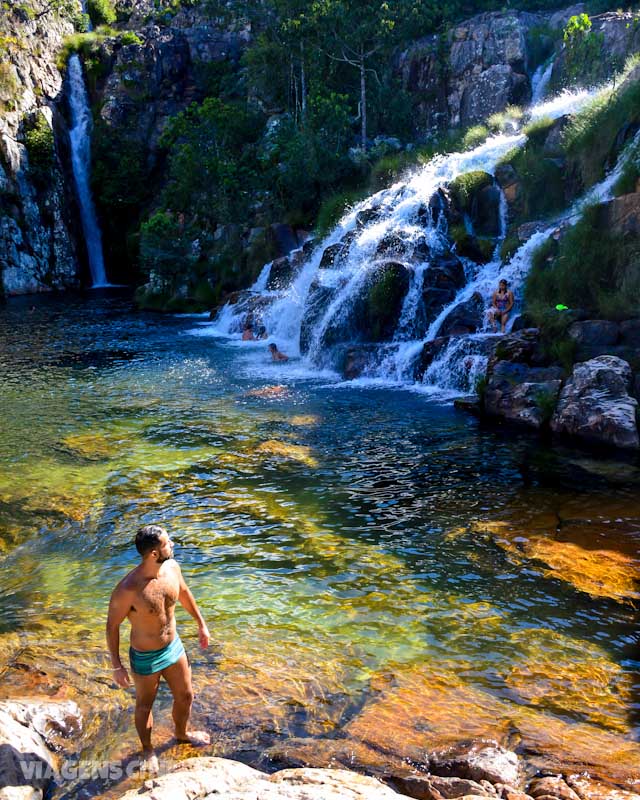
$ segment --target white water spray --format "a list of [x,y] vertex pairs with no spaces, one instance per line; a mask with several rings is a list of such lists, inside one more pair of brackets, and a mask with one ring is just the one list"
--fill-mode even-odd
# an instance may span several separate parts
[[[498,280],[506,277],[516,297],[520,297],[533,252],[561,224],[570,224],[579,214],[579,203],[534,235],[503,266],[497,251],[489,263],[481,266],[461,258],[465,276],[460,289],[451,291],[451,274],[443,274],[444,296],[451,298],[427,313],[423,299],[425,278],[446,263],[449,245],[446,223],[437,202],[440,192],[459,175],[477,170],[493,175],[501,158],[512,149],[521,147],[526,141],[525,133],[497,134],[472,150],[435,157],[420,170],[353,207],[324,241],[311,254],[288,289],[281,293],[266,292],[267,267],[252,289],[254,294],[232,308],[225,306],[211,328],[212,335],[238,336],[243,318],[257,308],[270,336],[290,355],[302,355],[308,366],[319,370],[338,369],[345,363],[345,353],[351,348],[360,359],[361,374],[368,379],[393,383],[415,383],[416,364],[425,344],[439,336],[447,318],[466,302],[487,309]],[[428,368],[423,380],[446,390],[468,391],[486,366],[491,334],[480,333],[452,337]],[[406,276],[406,289],[393,334],[381,345],[361,340],[363,297],[389,264]],[[528,119],[557,118],[580,110],[596,95],[596,91],[565,92],[529,108]],[[612,174],[583,198],[582,203],[606,199],[616,176]],[[498,240],[506,234],[508,207],[501,192],[496,230]],[[534,92],[542,98],[553,66],[549,64],[536,77]],[[335,251],[331,264],[322,258],[328,247]]]
[[77,54],[73,54],[68,61],[68,72],[70,92],[69,96],[72,124],[70,133],[72,166],[76,188],[83,232],[87,248],[90,269],[94,288],[109,286],[104,265],[101,236],[90,188],[90,170],[91,148],[90,140],[91,128],[91,116],[81,63]]

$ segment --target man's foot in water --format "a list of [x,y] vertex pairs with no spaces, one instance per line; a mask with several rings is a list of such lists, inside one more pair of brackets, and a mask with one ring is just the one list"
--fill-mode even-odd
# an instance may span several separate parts
[[211,741],[209,734],[204,731],[188,731],[182,736],[176,735],[177,744],[190,744],[196,746],[210,745]]

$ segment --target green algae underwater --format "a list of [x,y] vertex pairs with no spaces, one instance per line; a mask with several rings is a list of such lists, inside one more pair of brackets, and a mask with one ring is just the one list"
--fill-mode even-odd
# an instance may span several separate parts
[[[84,734],[69,746],[77,758],[128,758],[136,749],[131,694],[112,685],[104,641],[105,614],[112,587],[138,561],[131,541],[141,523],[160,522],[171,530],[181,567],[208,621],[214,641],[206,653],[198,649],[195,625],[179,608],[179,626],[192,662],[197,693],[193,718],[213,736],[202,754],[234,757],[267,770],[283,764],[347,765],[376,774],[424,762],[427,752],[471,737],[490,738],[516,750],[530,770],[583,770],[627,789],[640,786],[640,692],[637,621],[640,569],[640,471],[636,464],[549,445],[506,429],[490,430],[446,404],[409,391],[344,386],[287,369],[258,371],[262,353],[254,349],[251,361],[237,344],[189,335],[194,319],[135,314],[126,295],[113,292],[82,297],[12,300],[0,309],[2,416],[0,437],[0,671],[4,697],[45,696],[76,699],[85,716]],[[156,743],[173,758],[186,756],[171,744],[170,697],[165,688],[157,701]],[[116,796],[121,787],[100,779],[58,789],[55,796]]]

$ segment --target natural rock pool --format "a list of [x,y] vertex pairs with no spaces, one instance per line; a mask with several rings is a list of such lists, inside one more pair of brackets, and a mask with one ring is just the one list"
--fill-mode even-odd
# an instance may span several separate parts
[[[76,298],[13,299],[0,309],[2,420],[0,432],[0,671],[4,696],[46,695],[77,700],[85,715],[85,732],[76,754],[93,759],[121,758],[136,750],[131,693],[113,689],[104,642],[106,608],[113,585],[138,561],[131,541],[139,524],[161,521],[177,541],[176,555],[214,635],[209,652],[198,651],[195,624],[180,608],[179,626],[194,666],[196,722],[210,731],[214,742],[205,754],[226,755],[259,765],[342,763],[377,774],[402,762],[423,763],[429,751],[470,738],[492,738],[517,751],[532,774],[536,769],[583,771],[631,788],[640,781],[637,606],[640,572],[640,471],[636,464],[550,445],[506,429],[488,430],[452,406],[413,392],[337,385],[332,378],[306,376],[298,363],[270,365],[265,346],[193,336],[196,319],[135,314],[126,296],[113,293]],[[122,791],[99,778],[59,789],[58,796],[81,797]],[[170,743],[170,696],[163,690],[156,708],[156,742]]]

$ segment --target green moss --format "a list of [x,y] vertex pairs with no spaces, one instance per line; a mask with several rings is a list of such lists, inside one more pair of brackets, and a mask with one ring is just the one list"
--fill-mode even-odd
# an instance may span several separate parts
[[456,205],[461,212],[470,213],[474,198],[481,190],[493,184],[493,179],[491,175],[482,171],[472,171],[460,175],[449,184],[449,189]]
[[142,40],[135,32],[131,31],[126,31],[119,35],[119,40],[120,44],[124,46],[131,45],[137,45],[139,46],[143,44]]
[[96,27],[100,25],[112,25],[116,20],[116,13],[113,0],[87,0],[86,6],[88,14],[91,20],[92,24]]
[[556,121],[550,117],[542,117],[529,123],[524,127],[523,132],[527,135],[529,143],[534,146],[539,147],[543,145],[551,129],[554,125]]
[[367,301],[367,322],[366,327],[369,333],[371,341],[381,341],[388,337],[394,330],[402,307],[402,303],[407,290],[406,271],[398,264],[386,264],[382,273],[378,273],[377,278],[369,289]]
[[18,97],[20,85],[16,75],[15,70],[11,63],[0,61],[0,111],[9,111],[13,110]]

